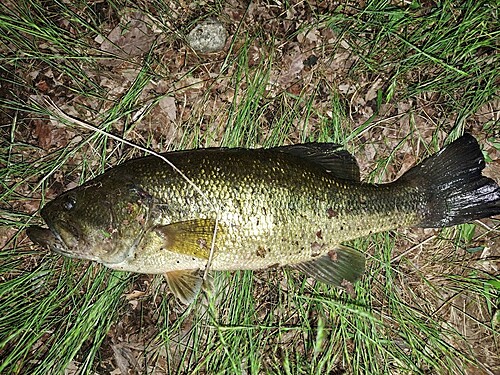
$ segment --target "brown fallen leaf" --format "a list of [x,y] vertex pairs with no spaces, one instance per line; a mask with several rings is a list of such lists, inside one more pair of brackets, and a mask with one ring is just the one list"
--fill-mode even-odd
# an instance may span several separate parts
[[127,59],[139,57],[148,52],[156,36],[148,25],[148,18],[143,14],[135,12],[130,14],[129,13],[127,18],[123,17],[118,25],[108,34],[106,39],[99,38],[95,41],[101,42],[101,50],[117,56],[119,58],[101,60],[104,65],[113,66],[120,65],[122,62],[120,58]]
[[177,119],[177,111],[175,98],[171,96],[167,96],[160,99],[159,103],[158,103],[162,111],[166,114],[169,119],[173,122]]

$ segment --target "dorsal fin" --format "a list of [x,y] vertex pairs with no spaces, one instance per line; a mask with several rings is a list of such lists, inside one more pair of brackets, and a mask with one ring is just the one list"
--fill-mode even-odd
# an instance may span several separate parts
[[348,152],[341,148],[344,146],[333,143],[321,143],[313,142],[311,143],[300,144],[278,147],[274,148],[275,150],[291,154],[303,158],[320,165],[327,170],[327,172],[331,174],[337,178],[359,182],[360,180],[360,172],[355,158]]

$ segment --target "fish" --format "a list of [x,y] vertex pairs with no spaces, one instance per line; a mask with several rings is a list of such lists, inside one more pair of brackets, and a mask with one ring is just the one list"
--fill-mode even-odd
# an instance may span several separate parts
[[115,270],[149,274],[165,274],[170,290],[182,303],[191,303],[202,288],[207,271],[268,269],[276,267],[290,266],[321,282],[346,289],[361,277],[365,269],[365,255],[344,243],[374,233],[408,227],[442,228],[500,214],[500,187],[494,180],[481,175],[486,163],[477,140],[471,134],[465,134],[409,170],[393,182],[378,185],[361,181],[359,168],[355,158],[338,144],[316,142],[269,148],[212,148],[174,151],[163,154],[178,170],[156,156],[147,156],[127,161],[110,169],[93,179],[56,197],[41,209],[41,216],[48,227],[34,225],[27,229],[27,235],[35,243],[63,256],[97,262]]

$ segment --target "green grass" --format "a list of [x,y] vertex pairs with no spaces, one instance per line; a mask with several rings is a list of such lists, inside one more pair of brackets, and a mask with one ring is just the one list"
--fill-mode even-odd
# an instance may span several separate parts
[[[103,135],[64,121],[39,103],[47,95],[68,113],[113,134],[156,151],[194,147],[227,146],[269,146],[317,140],[342,143],[357,155],[364,177],[373,182],[386,181],[467,130],[479,138],[488,160],[499,158],[499,125],[494,113],[498,73],[498,11],[493,1],[426,2],[395,6],[386,1],[368,1],[362,9],[343,5],[327,11],[311,2],[277,4],[256,2],[254,11],[221,3],[184,8],[174,1],[129,2],[123,0],[103,3],[18,1],[0,5],[0,299],[0,373],[25,374],[106,374],[118,367],[117,359],[137,373],[269,374],[421,374],[494,373],[499,370],[500,280],[494,266],[498,256],[498,219],[437,231],[411,230],[378,234],[351,244],[368,254],[367,273],[355,286],[355,296],[315,283],[293,270],[216,273],[214,291],[186,309],[179,307],[165,288],[163,279],[117,272],[87,262],[64,259],[32,245],[23,232],[30,224],[42,224],[36,209],[62,191],[98,175],[107,168],[143,152]],[[188,50],[180,37],[199,19],[221,14],[234,38],[227,50],[207,58]],[[132,16],[152,27],[150,43],[142,54],[123,54],[119,47],[103,50],[101,42],[122,21],[121,35],[126,35]],[[313,56],[318,62],[286,77],[289,63]],[[169,119],[160,107],[161,98],[175,97],[176,120]],[[307,39],[317,31],[320,39]]]

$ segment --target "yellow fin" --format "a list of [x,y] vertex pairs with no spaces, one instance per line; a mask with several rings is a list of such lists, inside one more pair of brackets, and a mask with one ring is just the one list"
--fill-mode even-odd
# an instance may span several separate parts
[[203,259],[208,259],[209,257],[215,225],[215,220],[211,219],[198,219],[178,222],[163,226],[157,226],[153,229],[162,236],[165,242],[166,249],[172,252],[192,256]]
[[203,284],[203,279],[200,275],[200,270],[182,270],[180,271],[172,271],[165,274],[166,279],[169,287],[172,292],[177,299],[182,303],[187,305],[192,303],[200,291]]
[[319,281],[329,284],[345,288],[348,284],[354,282],[361,277],[365,268],[365,255],[354,249],[344,246],[339,245],[325,255],[312,260],[294,265],[292,267],[301,271]]

